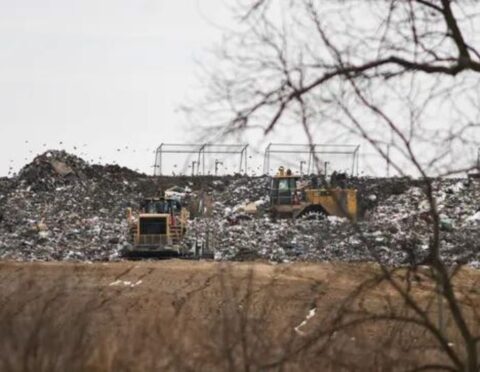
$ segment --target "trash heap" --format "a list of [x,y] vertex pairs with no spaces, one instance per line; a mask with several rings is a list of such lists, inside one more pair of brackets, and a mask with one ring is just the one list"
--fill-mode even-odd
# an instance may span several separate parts
[[[439,243],[440,253],[449,263],[468,263],[476,267],[480,267],[480,182],[476,181],[444,179],[432,181],[431,194],[434,198],[439,216]],[[373,210],[370,216],[370,228],[378,228],[376,234],[407,252],[409,262],[418,263],[428,259],[427,253],[430,245],[433,241],[434,223],[432,219],[431,208],[425,187],[412,186],[404,193],[397,195],[393,195]]]
[[[393,265],[420,264],[427,262],[433,227],[424,185],[421,181],[404,178],[377,179],[349,178],[342,181],[358,189],[361,217],[355,226],[343,218],[329,217],[319,220],[300,219],[294,220],[272,220],[268,213],[268,177],[224,177],[151,177],[114,165],[92,165],[77,157],[62,151],[49,151],[38,156],[13,178],[0,178],[0,258],[18,260],[71,260],[84,261],[121,259],[120,253],[127,245],[126,208],[137,209],[144,198],[158,195],[172,186],[177,186],[176,194],[188,189],[193,199],[207,196],[211,202],[211,211],[190,221],[185,247],[193,241],[205,242],[214,247],[216,260],[241,260],[264,259],[277,262],[300,261],[343,261],[352,262],[378,260]],[[476,181],[446,179],[433,181],[433,191],[440,217],[440,252],[448,263],[465,263],[480,267],[480,182]]]
[[26,260],[106,260],[116,258],[119,251],[125,243],[125,211],[128,206],[138,204],[140,198],[139,191],[142,185],[142,176],[128,169],[115,166],[92,166],[79,158],[61,151],[49,151],[37,157],[20,171],[18,176],[10,181],[10,186],[0,188],[0,258]]
[[[267,191],[268,186],[266,178],[239,179],[231,190],[249,188],[254,190],[249,199],[235,198],[217,199],[213,218],[191,221],[189,235],[192,239],[208,239],[215,247],[215,257],[219,260],[247,260],[260,258],[278,262],[302,260],[307,261],[343,261],[352,262],[377,260],[390,265],[413,265],[427,263],[430,243],[432,239],[433,229],[424,181],[405,179],[352,179],[349,186],[357,187],[362,218],[354,225],[346,219],[331,216],[321,220],[296,219],[272,221],[265,209],[259,209],[256,218],[244,213],[242,207],[253,200],[257,206],[268,206]],[[440,219],[439,241],[441,254],[448,263],[466,263],[480,267],[480,183],[466,180],[446,180],[433,180],[433,195],[436,200]]]

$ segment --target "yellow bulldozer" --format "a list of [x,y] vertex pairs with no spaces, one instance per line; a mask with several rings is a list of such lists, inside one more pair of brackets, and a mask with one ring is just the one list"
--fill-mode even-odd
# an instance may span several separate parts
[[148,198],[144,200],[138,213],[134,214],[130,208],[127,210],[127,216],[129,227],[129,238],[131,246],[122,253],[126,257],[153,257],[181,255],[181,242],[185,235],[189,216],[189,211],[183,207],[180,201],[175,199],[171,199],[163,198]]
[[284,167],[280,167],[278,173],[272,177],[270,192],[270,210],[273,217],[278,218],[319,217],[328,215],[348,218],[355,221],[357,217],[357,190],[348,188],[313,187],[307,183],[302,183],[302,178],[297,175],[293,175],[290,169],[285,171]]

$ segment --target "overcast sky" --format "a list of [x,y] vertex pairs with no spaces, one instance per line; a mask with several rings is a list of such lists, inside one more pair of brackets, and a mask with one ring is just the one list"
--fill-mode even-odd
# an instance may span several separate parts
[[160,142],[187,141],[186,133],[182,130],[183,116],[175,111],[187,96],[193,96],[196,84],[196,61],[221,38],[222,30],[215,26],[227,23],[227,12],[221,0],[22,0],[0,0],[0,176],[7,174],[10,166],[16,170],[45,148],[63,148],[80,153],[88,159],[114,161],[150,172],[153,161],[152,151]]
[[[187,100],[205,92],[198,89],[198,65],[221,40],[223,31],[233,24],[225,0],[0,0],[0,177],[17,171],[37,154],[49,149],[64,149],[96,163],[117,163],[152,174],[155,148],[161,143],[176,142],[189,143],[198,141],[186,127],[185,117],[177,108]],[[298,130],[287,129],[281,133],[276,133],[258,146],[261,136],[247,134],[248,142],[261,152],[248,161],[253,169],[261,169],[262,153],[265,144],[270,141],[303,142]],[[377,160],[378,155],[370,155],[362,143],[360,168],[371,174],[384,174],[384,161]],[[294,159],[291,166],[298,167],[299,159]],[[372,158],[374,167],[366,165]],[[316,142],[326,141],[322,136]]]
[[[223,32],[232,25],[228,3],[222,0],[18,0],[12,1],[0,0],[0,177],[17,171],[36,155],[48,149],[64,149],[90,161],[101,163],[117,163],[152,174],[155,148],[162,142],[198,142],[188,129],[185,117],[178,109],[181,104],[205,91],[199,91],[198,65],[221,40]],[[261,135],[247,135],[251,148],[249,162],[252,171],[261,171],[263,154],[253,154],[253,147],[262,152],[267,141],[293,141],[287,129],[284,134],[278,132],[259,145]],[[186,160],[166,155],[164,161],[170,170],[185,169]],[[240,159],[237,155],[229,164],[227,159],[221,157],[225,173],[235,169]],[[215,161],[212,157],[208,164],[213,170]],[[291,164],[298,168],[298,160]],[[300,137],[294,141],[303,142]]]

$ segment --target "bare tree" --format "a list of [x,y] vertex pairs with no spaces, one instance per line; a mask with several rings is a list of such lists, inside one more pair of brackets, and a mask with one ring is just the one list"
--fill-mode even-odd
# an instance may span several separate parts
[[[407,171],[421,177],[429,207],[429,256],[425,262],[431,269],[429,276],[433,281],[462,340],[462,347],[454,349],[441,328],[432,320],[430,307],[421,306],[412,293],[408,274],[400,280],[395,271],[382,264],[382,276],[375,283],[387,281],[398,293],[409,309],[407,316],[394,311],[380,314],[354,312],[361,317],[342,316],[353,311],[343,311],[334,330],[366,322],[393,319],[403,324],[414,324],[428,330],[448,358],[449,364],[425,365],[420,369],[478,370],[478,335],[473,331],[471,318],[458,298],[452,276],[453,269],[441,258],[442,243],[439,212],[431,177],[459,174],[473,169],[474,160],[480,141],[479,120],[480,46],[479,34],[480,20],[478,3],[471,1],[432,0],[336,1],[294,0],[288,1],[258,0],[238,3],[234,10],[239,22],[227,36],[217,55],[218,61],[209,72],[210,96],[202,107],[211,118],[215,117],[226,134],[260,126],[266,134],[286,123],[297,123],[312,145],[315,137],[360,136],[402,176]],[[385,146],[395,148],[397,156],[392,157]],[[368,247],[369,241],[362,234],[364,244]],[[360,234],[361,226],[354,224]]]

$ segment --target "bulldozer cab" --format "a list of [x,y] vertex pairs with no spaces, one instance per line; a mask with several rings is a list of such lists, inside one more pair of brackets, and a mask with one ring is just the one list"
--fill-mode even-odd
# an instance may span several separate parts
[[145,199],[142,204],[141,209],[143,213],[148,214],[176,214],[180,212],[182,207],[180,202],[176,200],[171,199],[157,198],[151,198],[149,199]]
[[276,175],[278,176],[273,177],[272,180],[270,192],[270,200],[273,205],[287,205],[292,204],[294,199],[297,188],[297,182],[300,177],[296,176]]

